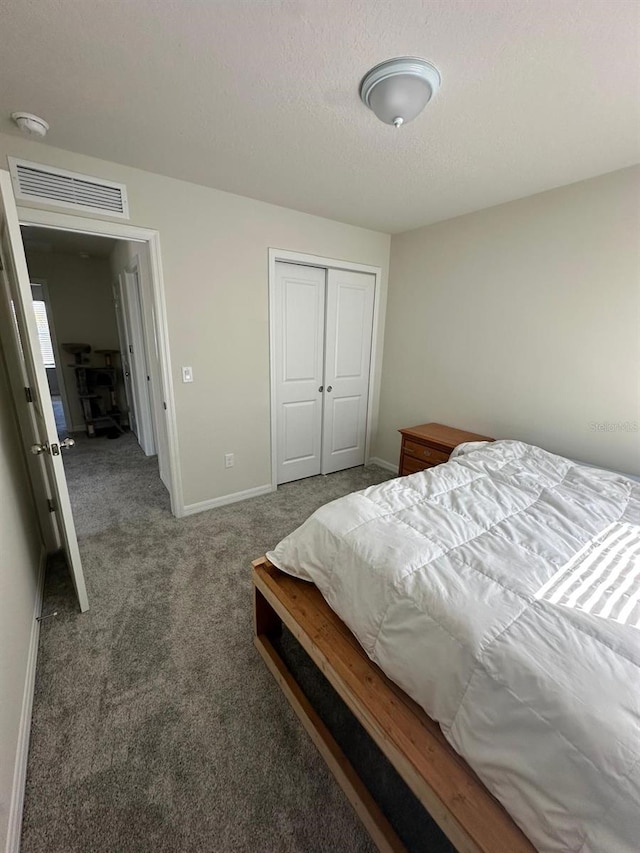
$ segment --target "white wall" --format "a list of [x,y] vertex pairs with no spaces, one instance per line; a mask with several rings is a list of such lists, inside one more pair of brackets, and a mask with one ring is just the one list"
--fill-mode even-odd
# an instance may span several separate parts
[[496,437],[517,438],[581,460],[640,475],[640,279],[639,230],[640,167],[634,167],[393,237],[379,424],[374,455],[396,463],[399,453],[398,428],[434,420]]
[[[382,234],[65,151],[16,136],[0,135],[0,166],[9,154],[127,184],[132,224],[160,231],[166,292],[170,344],[185,504],[192,504],[270,483],[270,462],[268,322],[268,248],[273,247],[379,266],[383,269],[380,332],[383,324],[390,237]],[[180,366],[193,366],[194,383],[182,384]],[[235,467],[225,470],[223,456],[228,451],[235,453]],[[382,353],[380,347],[376,373],[379,378]]]
[[[85,426],[73,368],[74,356],[61,349],[63,343],[89,343],[93,349],[119,349],[119,345],[111,283],[111,273],[108,259],[99,257],[85,259],[76,254],[60,252],[47,252],[28,250],[26,254],[28,267],[31,279],[46,280],[57,341],[60,348],[56,356],[56,365],[60,366],[71,411],[71,429],[83,430]],[[92,352],[89,357],[91,365],[100,366],[104,365],[104,357]]]
[[[34,652],[38,634],[34,619],[39,598],[39,570],[42,546],[19,436],[3,357],[0,349],[0,849],[4,850],[7,837],[16,763],[23,757],[19,750],[23,709],[30,710],[31,684],[26,681],[33,671],[29,672],[30,654]],[[13,832],[20,832],[19,814],[14,810]],[[22,735],[27,734],[30,721],[26,715]],[[14,801],[14,809],[21,804]]]

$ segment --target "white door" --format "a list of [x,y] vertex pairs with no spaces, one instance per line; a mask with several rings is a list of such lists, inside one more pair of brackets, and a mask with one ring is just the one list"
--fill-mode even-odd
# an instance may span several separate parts
[[155,455],[155,447],[150,395],[150,380],[144,342],[143,319],[139,286],[138,271],[125,271],[121,278],[123,289],[123,306],[126,326],[128,330],[129,346],[129,364],[131,382],[135,403],[137,435],[139,444],[146,455]]
[[53,497],[49,484],[43,459],[30,453],[34,441],[33,434],[34,429],[32,408],[25,390],[28,386],[20,342],[17,329],[13,304],[5,271],[0,271],[0,360],[3,355],[13,396],[15,412],[18,422],[30,480],[33,500],[37,512],[39,525],[46,551],[51,554],[60,548],[60,538],[53,514],[49,510]]
[[[32,401],[29,405],[29,435],[23,436],[25,444],[33,446],[43,460],[59,533],[76,592],[81,611],[86,611],[89,606],[62,459],[60,443],[57,434],[52,403],[40,350],[29,278],[9,173],[1,169],[0,174],[0,241],[4,283],[13,306],[15,329],[21,349],[21,362],[26,387],[30,388]],[[42,487],[42,482],[32,482],[38,500]]]
[[326,271],[320,268],[284,263],[276,263],[275,320],[275,352],[277,448],[277,480],[279,484],[319,474],[321,468],[325,292]]
[[324,378],[325,390],[321,472],[325,474],[364,464],[367,421],[375,282],[375,277],[371,274],[330,269],[328,273],[326,309],[325,364]]
[[133,346],[131,342],[130,331],[125,312],[126,296],[124,275],[121,274],[113,288],[117,330],[119,339],[121,361],[129,427],[138,440],[138,423],[133,385],[132,369],[130,359]]
[[150,379],[148,385],[153,441],[158,460],[159,476],[170,492],[168,454],[169,456],[166,416],[166,407],[163,400],[162,377],[153,294],[150,283],[151,276],[148,249],[146,248],[134,256],[132,266],[137,279],[142,319],[143,342]]
[[[152,379],[151,388],[151,395],[154,429],[154,437],[156,445],[160,478],[170,492],[168,456],[169,455],[166,419],[166,406],[163,401],[162,380],[158,342],[156,331],[155,309],[151,300],[149,300],[150,321],[146,324],[146,340]],[[144,287],[143,279],[139,278],[140,286]],[[143,305],[145,304],[143,296]]]

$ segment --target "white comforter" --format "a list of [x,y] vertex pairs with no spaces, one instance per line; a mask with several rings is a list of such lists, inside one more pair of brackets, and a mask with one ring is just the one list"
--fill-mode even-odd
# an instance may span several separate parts
[[375,662],[438,722],[450,743],[465,758],[540,851],[639,852],[640,846],[640,484],[615,474],[584,467],[524,443],[505,441],[475,448],[432,470],[384,483],[326,505],[267,555],[278,568],[315,583]]

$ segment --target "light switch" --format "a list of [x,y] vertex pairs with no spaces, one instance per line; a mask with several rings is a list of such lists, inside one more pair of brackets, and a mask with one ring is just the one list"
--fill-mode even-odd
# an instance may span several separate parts
[[191,366],[182,366],[182,378],[184,383],[189,383],[193,382],[193,371]]

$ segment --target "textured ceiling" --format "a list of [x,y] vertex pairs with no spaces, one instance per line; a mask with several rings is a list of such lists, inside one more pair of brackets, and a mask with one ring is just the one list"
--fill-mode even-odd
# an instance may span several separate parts
[[[48,144],[234,192],[304,211],[389,232],[402,231],[630,165],[639,158],[639,4],[634,0],[282,0],[100,0],[3,0],[0,63],[0,130],[15,132],[7,116],[16,109],[39,113],[51,123]],[[358,81],[373,64],[403,54],[423,56],[439,67],[444,81],[439,94],[416,121],[399,130],[382,124],[358,100]]]

